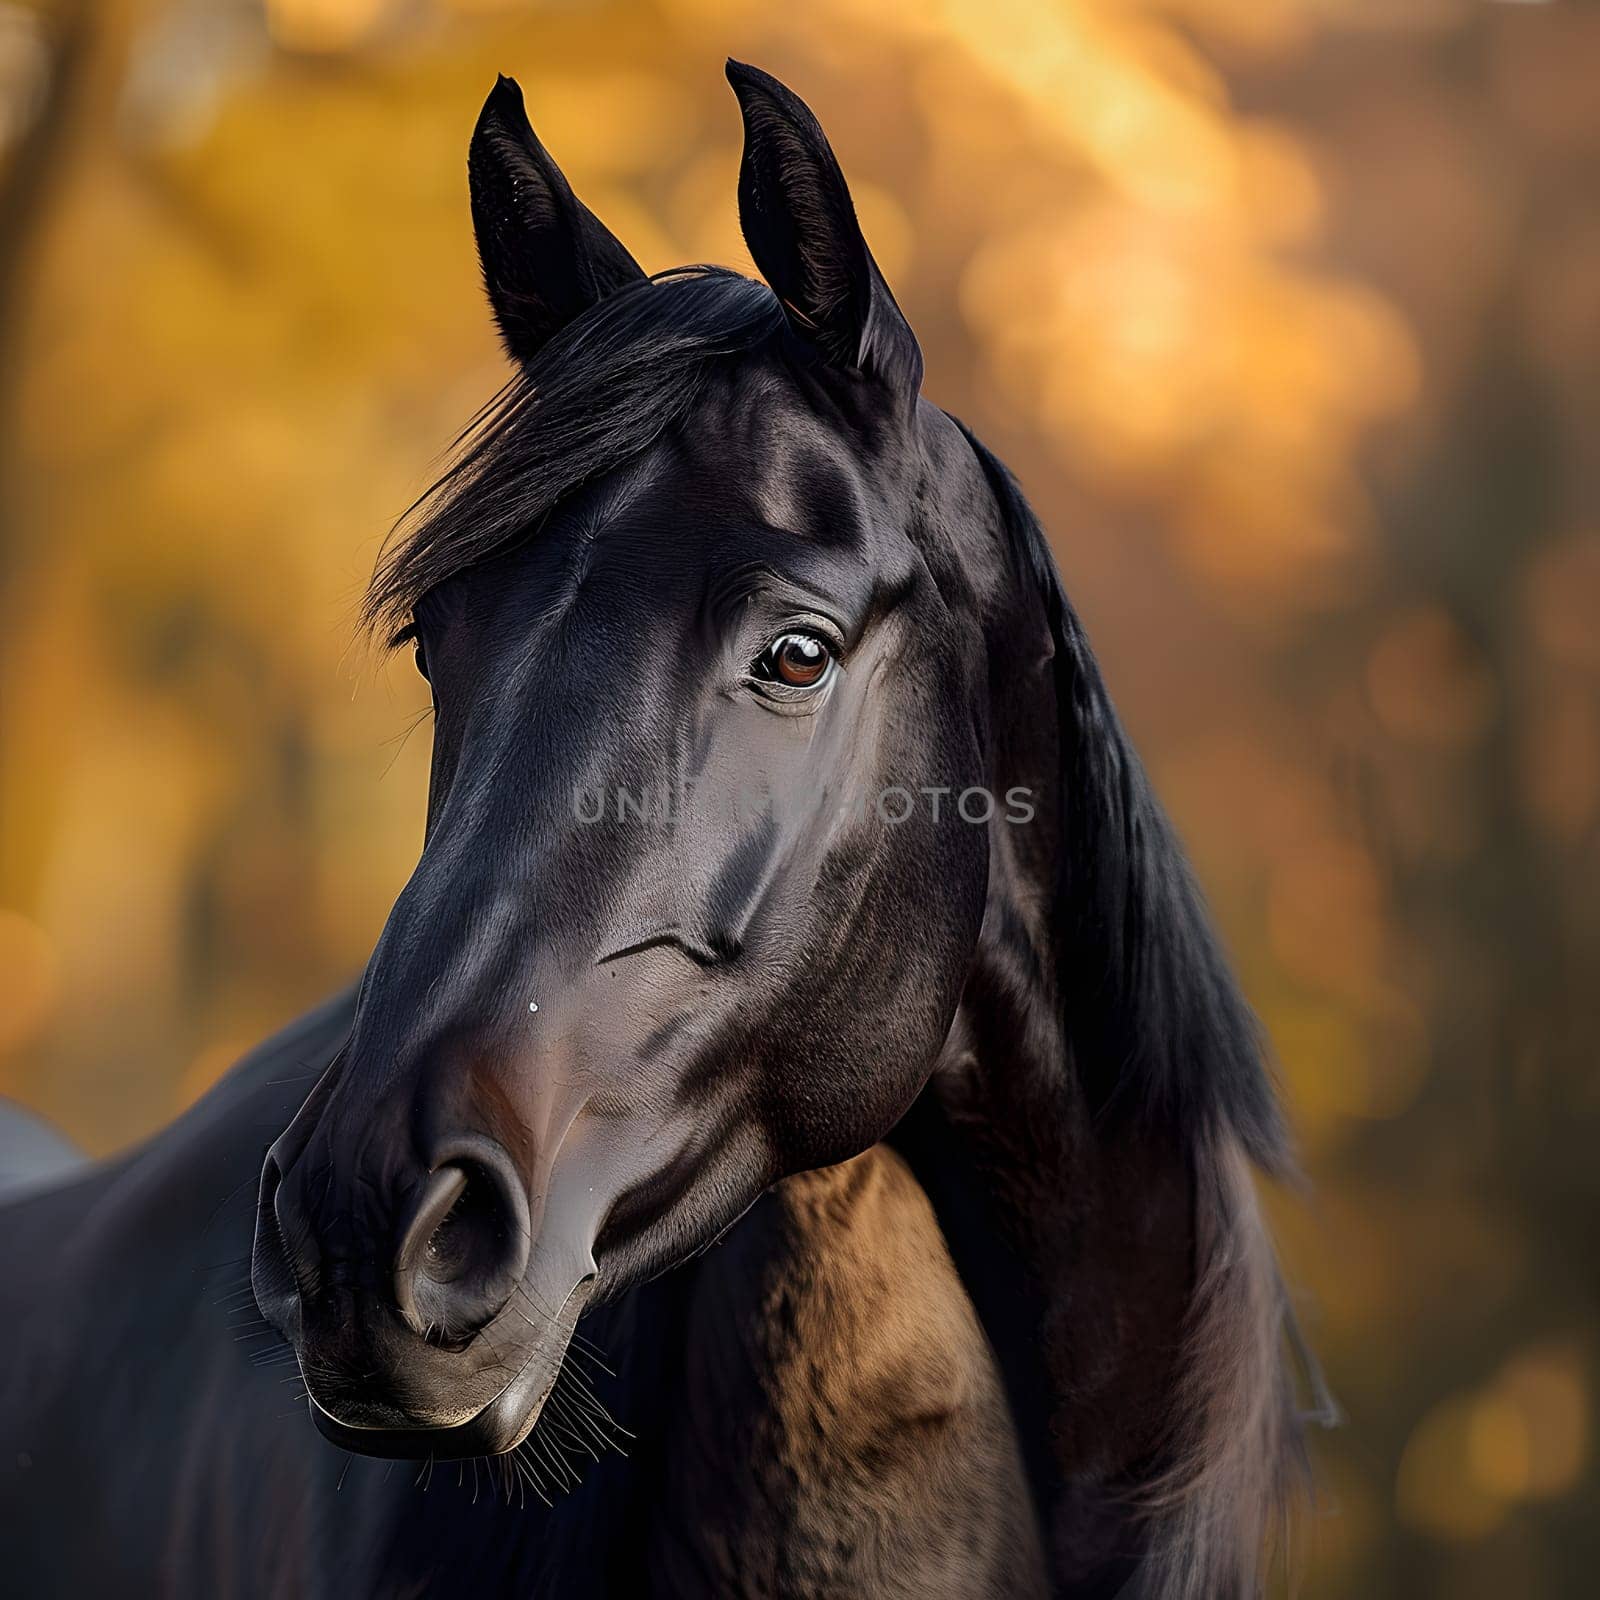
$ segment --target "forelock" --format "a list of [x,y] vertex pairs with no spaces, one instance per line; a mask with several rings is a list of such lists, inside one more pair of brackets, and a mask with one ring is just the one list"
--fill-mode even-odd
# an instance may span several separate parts
[[658,275],[604,299],[551,339],[533,362],[522,368],[457,441],[457,455],[447,470],[398,523],[379,560],[361,610],[365,625],[391,641],[408,629],[416,603],[433,587],[529,538],[561,499],[643,451],[691,408],[712,366],[765,341],[783,326],[782,310],[768,287],[723,268],[695,267]]

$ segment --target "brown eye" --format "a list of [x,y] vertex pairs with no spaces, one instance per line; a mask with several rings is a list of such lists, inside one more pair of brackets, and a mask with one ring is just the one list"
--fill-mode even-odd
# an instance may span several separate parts
[[794,689],[809,689],[817,687],[825,680],[834,662],[833,652],[828,642],[816,634],[808,632],[792,632],[779,637],[763,652],[754,665],[753,671],[756,678]]

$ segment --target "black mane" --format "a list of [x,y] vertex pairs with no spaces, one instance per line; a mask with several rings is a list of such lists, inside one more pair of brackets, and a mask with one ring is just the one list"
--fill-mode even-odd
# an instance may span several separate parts
[[1010,471],[965,425],[957,421],[985,472],[1022,570],[1020,575],[1043,599],[1053,640],[1065,803],[1064,851],[1055,896],[1058,994],[1073,1064],[1100,1106],[1159,1120],[1204,1138],[1231,1132],[1263,1170],[1283,1177],[1294,1170],[1289,1138],[1278,1106],[1263,1031],[1238,985],[1181,846],[1120,721],[1083,627],[1062,585],[1044,528]]
[[558,334],[512,378],[457,442],[462,451],[439,481],[412,506],[381,557],[362,607],[364,622],[393,643],[406,635],[417,600],[441,582],[516,545],[565,495],[637,454],[689,410],[709,367],[721,358],[753,348],[781,328],[785,319],[770,288],[727,269],[699,265],[662,273],[605,298]]

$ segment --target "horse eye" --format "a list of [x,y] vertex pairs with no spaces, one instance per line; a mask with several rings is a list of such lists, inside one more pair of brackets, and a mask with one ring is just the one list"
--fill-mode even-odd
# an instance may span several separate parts
[[828,676],[835,659],[832,647],[825,639],[815,633],[798,631],[785,634],[768,646],[753,665],[753,676],[759,680],[797,689],[817,688]]
[[429,674],[424,650],[420,638],[414,642],[414,659],[417,671],[425,680],[429,680]]

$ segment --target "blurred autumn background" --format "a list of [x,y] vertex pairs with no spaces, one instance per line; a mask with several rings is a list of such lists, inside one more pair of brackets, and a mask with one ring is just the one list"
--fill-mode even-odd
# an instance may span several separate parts
[[583,195],[651,269],[707,258],[748,268],[734,213],[739,121],[719,68],[729,51],[776,70],[812,101],[844,159],[871,242],[926,346],[931,395],[978,426],[1030,486],[1136,736],[1182,829],[1275,1043],[1313,1191],[1275,1201],[1287,1259],[1348,1425],[1318,1443],[1323,1498],[1301,1535],[1305,1596],[1587,1596],[1600,1565],[1596,1459],[1600,869],[1600,10],[1576,0],[592,0],[0,0],[0,1085],[103,1153],[164,1124],[253,1042],[360,967],[418,850],[428,753],[421,682],[357,640],[354,606],[384,531],[435,472],[444,445],[505,375],[476,279],[463,179],[466,135],[497,69],[520,76],[537,127]]

